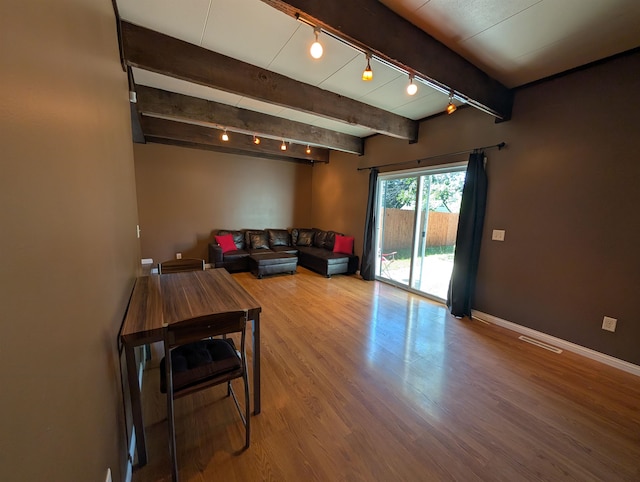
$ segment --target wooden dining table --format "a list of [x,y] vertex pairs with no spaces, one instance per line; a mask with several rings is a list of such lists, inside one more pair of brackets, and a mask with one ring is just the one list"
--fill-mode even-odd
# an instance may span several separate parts
[[210,269],[158,275],[153,274],[137,278],[120,333],[120,338],[124,347],[133,421],[136,436],[137,466],[144,466],[147,462],[147,456],[140,388],[135,352],[135,348],[163,340],[164,328],[170,324],[203,315],[242,310],[246,310],[252,323],[252,336],[253,368],[252,378],[253,400],[253,414],[259,414],[261,409],[260,396],[260,319],[261,305],[224,269]]

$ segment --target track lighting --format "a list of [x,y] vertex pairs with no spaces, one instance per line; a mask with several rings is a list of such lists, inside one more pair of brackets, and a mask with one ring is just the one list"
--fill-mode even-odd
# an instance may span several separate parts
[[457,108],[455,104],[453,102],[453,91],[451,91],[449,95],[449,102],[446,108],[446,110],[447,114],[451,114],[457,110]]
[[409,74],[409,83],[407,86],[406,90],[407,94],[411,96],[415,95],[418,89],[416,84],[412,81],[414,81],[414,76],[413,74]]
[[253,142],[255,145],[259,145],[261,141],[260,138],[255,135],[253,135]]
[[280,148],[282,151],[286,151],[287,149],[287,147],[284,140],[283,140],[281,145]]
[[315,41],[313,43],[310,48],[310,52],[311,56],[315,59],[319,59],[322,57],[323,53],[323,48],[318,39],[320,31],[322,30],[318,27],[315,27],[314,30],[315,37]]
[[229,141],[229,136],[228,136],[226,128],[225,127],[223,134],[221,136],[221,140],[225,142]]
[[373,73],[370,64],[371,54],[367,52],[366,56],[367,60],[367,64],[365,69],[362,74],[362,80],[365,81],[371,81],[373,78]]
[[306,151],[306,154],[311,154],[311,149],[309,145],[307,145],[306,149],[305,153]]

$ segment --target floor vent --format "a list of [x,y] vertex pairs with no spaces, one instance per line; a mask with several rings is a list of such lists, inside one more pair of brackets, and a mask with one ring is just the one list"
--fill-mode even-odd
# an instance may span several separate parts
[[537,340],[530,338],[526,336],[519,336],[519,339],[526,342],[537,346],[553,352],[558,354],[562,353],[562,350],[556,347],[547,344]]

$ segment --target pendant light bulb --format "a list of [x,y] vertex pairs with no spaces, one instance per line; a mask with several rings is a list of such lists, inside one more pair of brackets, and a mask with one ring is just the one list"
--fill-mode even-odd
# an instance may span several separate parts
[[253,142],[255,145],[259,145],[261,141],[260,138],[254,135],[253,138]]
[[287,149],[287,147],[284,140],[283,140],[281,145],[280,148],[282,151],[286,151]]
[[322,57],[323,53],[323,48],[318,39],[321,29],[316,27],[315,29],[314,27],[315,40],[313,44],[312,44],[310,48],[310,52],[311,56],[315,59],[319,59]]
[[309,145],[307,145],[306,150],[306,154],[311,154],[311,149]]
[[406,90],[408,95],[412,96],[416,94],[418,89],[416,84],[413,82],[414,78],[413,74],[409,74],[409,83],[407,86]]
[[365,70],[363,71],[362,78],[363,81],[371,81],[373,78],[373,73],[370,64],[371,54],[367,52],[366,56],[367,60],[367,64]]
[[456,105],[453,102],[453,92],[451,92],[449,96],[449,103],[446,108],[446,111],[449,115],[456,111],[457,109]]
[[229,141],[229,137],[225,128],[224,131],[222,135],[221,136],[222,141],[226,142]]

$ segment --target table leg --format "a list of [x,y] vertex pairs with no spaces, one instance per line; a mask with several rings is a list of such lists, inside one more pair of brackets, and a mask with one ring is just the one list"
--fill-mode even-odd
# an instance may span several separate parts
[[147,458],[146,443],[144,429],[144,424],[142,412],[141,395],[135,356],[135,347],[125,344],[125,353],[127,369],[127,375],[129,387],[133,420],[133,426],[135,430],[136,438],[136,449],[138,460],[138,466],[144,466],[147,462]]
[[253,330],[253,381],[254,403],[254,415],[260,414],[261,409],[261,396],[260,389],[261,385],[260,380],[260,315],[256,314],[253,320],[252,326]]

